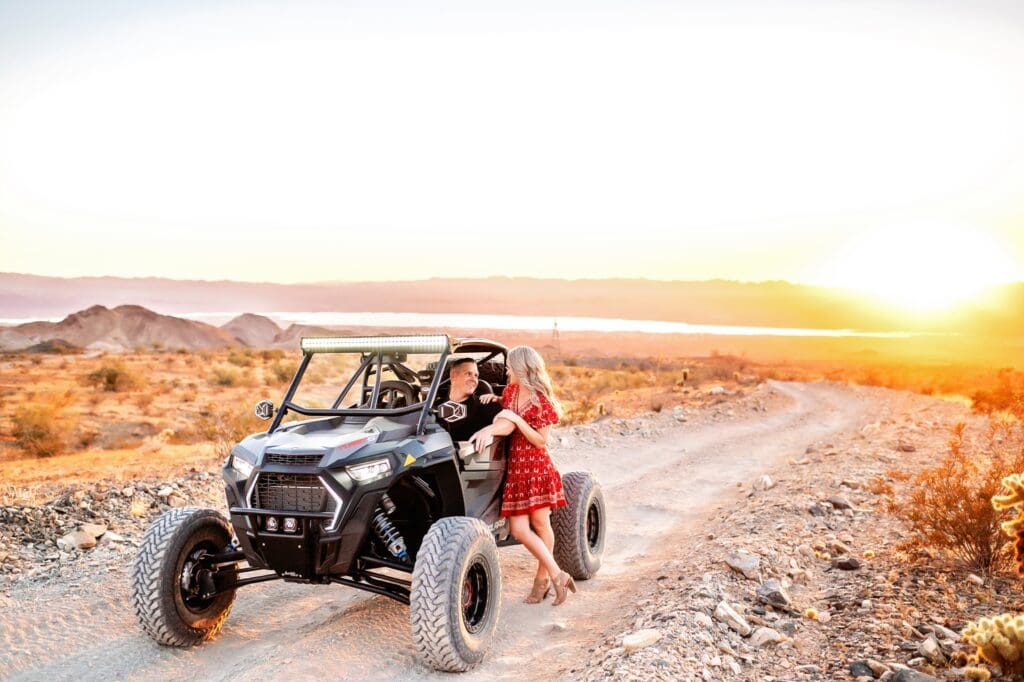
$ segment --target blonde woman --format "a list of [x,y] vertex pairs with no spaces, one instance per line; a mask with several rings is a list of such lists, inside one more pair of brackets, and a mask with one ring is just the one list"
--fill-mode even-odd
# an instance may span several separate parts
[[553,587],[555,591],[554,605],[560,605],[576,587],[571,576],[561,571],[553,557],[554,535],[550,520],[551,509],[566,505],[560,475],[551,460],[545,444],[551,427],[558,423],[561,407],[554,395],[543,359],[532,347],[519,346],[510,350],[507,357],[508,385],[502,395],[502,411],[494,418],[494,423],[473,435],[472,440],[478,451],[495,436],[511,434],[507,473],[500,515],[509,517],[511,534],[539,561],[534,583],[524,602],[540,603]]

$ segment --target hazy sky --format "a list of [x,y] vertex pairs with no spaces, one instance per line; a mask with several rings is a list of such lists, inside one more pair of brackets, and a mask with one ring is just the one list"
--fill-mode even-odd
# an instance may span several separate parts
[[45,2],[0,2],[0,271],[276,281],[310,281],[504,275],[607,277],[778,279],[868,288],[963,287],[1024,278],[1024,21],[1018,2],[623,2],[399,3]]

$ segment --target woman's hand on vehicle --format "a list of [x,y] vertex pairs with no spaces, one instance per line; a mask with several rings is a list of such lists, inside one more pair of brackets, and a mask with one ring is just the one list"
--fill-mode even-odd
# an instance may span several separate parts
[[489,393],[485,394],[479,396],[480,402],[485,405],[498,400],[500,398],[494,394]]

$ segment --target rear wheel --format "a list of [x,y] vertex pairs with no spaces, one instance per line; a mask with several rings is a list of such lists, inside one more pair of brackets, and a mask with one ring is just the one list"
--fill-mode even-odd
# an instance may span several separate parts
[[588,580],[600,569],[606,533],[606,516],[604,500],[600,485],[590,472],[571,472],[562,477],[563,488],[567,503],[565,507],[556,508],[552,514],[552,525],[555,536],[554,558],[560,567],[578,580]]
[[426,535],[418,552],[414,569],[410,599],[410,621],[413,639],[420,654],[431,667],[441,671],[458,672],[469,670],[482,660],[490,644],[499,616],[501,592],[501,580],[496,547],[492,534],[482,521],[465,517],[446,517],[434,523]]
[[133,564],[131,578],[131,594],[134,610],[144,630],[158,643],[171,646],[191,646],[210,638],[220,629],[227,617],[235,597],[234,589],[211,596],[203,596],[211,582],[207,557],[225,552],[231,547],[232,533],[229,524],[218,512],[208,509],[183,508],[166,512],[152,524],[146,532]]

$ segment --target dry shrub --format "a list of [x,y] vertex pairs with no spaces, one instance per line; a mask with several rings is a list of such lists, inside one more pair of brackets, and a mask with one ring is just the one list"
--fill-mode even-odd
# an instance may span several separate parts
[[1020,420],[1024,420],[1024,377],[1008,368],[1004,368],[998,371],[995,384],[987,389],[978,390],[972,393],[971,398],[973,406],[976,411],[991,413],[999,411],[1007,412]]
[[238,385],[240,381],[240,375],[238,371],[229,367],[218,366],[214,367],[210,380],[213,385],[225,387],[230,387]]
[[204,406],[199,415],[194,428],[194,433],[202,440],[210,442],[214,445],[216,454],[226,457],[236,443],[251,434],[265,429],[266,423],[256,417],[253,411],[253,404],[248,401],[240,401],[226,404],[211,403]]
[[87,425],[80,427],[75,436],[76,442],[79,448],[86,449],[93,445],[99,435],[99,431],[95,426]]
[[18,446],[27,454],[34,457],[48,457],[59,453],[64,447],[62,431],[57,421],[63,408],[57,403],[27,405],[17,408],[12,419],[13,425],[12,433]]
[[291,362],[277,361],[271,367],[271,374],[275,382],[280,384],[289,383],[297,369],[297,363]]
[[131,371],[121,361],[116,361],[103,364],[99,369],[85,376],[84,380],[85,384],[109,392],[121,392],[133,389],[142,385],[142,381],[135,373]]
[[564,426],[589,423],[605,413],[603,404],[595,401],[592,396],[586,395],[577,400],[571,401],[563,401],[564,413],[559,423]]
[[1020,425],[993,422],[981,446],[977,447],[965,439],[965,426],[962,422],[954,428],[948,451],[943,460],[937,467],[924,470],[915,476],[907,496],[899,503],[892,502],[889,508],[909,525],[910,537],[902,545],[902,549],[929,548],[945,552],[974,570],[988,572],[1005,567],[1008,557],[1008,539],[1002,532],[1000,525],[1007,515],[993,508],[991,499],[1000,489],[1004,478],[1013,472],[1024,471],[1024,445]]
[[57,454],[63,449],[64,445],[57,422],[57,413],[53,406],[36,404],[20,407],[15,412],[13,419],[13,434],[16,444],[27,454],[34,457],[47,457]]
[[882,496],[891,497],[895,492],[892,485],[883,476],[874,476],[866,485],[866,489],[873,494]]
[[253,364],[253,360],[251,351],[246,350],[242,351],[231,351],[226,359],[229,363],[239,367],[251,367]]
[[135,396],[134,402],[137,407],[144,412],[145,412],[154,401],[155,397],[151,392],[144,392]]

